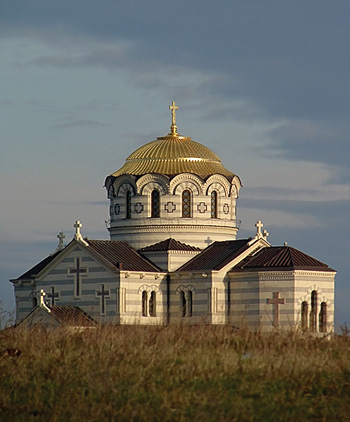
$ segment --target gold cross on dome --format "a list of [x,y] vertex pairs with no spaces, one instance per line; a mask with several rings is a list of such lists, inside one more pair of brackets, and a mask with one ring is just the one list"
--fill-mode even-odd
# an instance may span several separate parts
[[170,106],[169,104],[169,109],[171,110],[172,116],[172,125],[176,125],[176,110],[178,110],[178,105],[177,107],[175,103],[174,100]]

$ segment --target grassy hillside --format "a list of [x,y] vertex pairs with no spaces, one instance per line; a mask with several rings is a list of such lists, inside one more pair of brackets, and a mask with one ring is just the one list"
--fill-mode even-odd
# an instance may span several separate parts
[[[75,334],[65,329],[56,331],[11,329],[0,332],[0,420],[28,421],[35,420],[58,421],[254,421],[346,421],[350,419],[350,339],[345,335],[328,340],[293,333],[285,334],[254,334],[244,331],[235,333],[230,327],[106,327]],[[13,351],[4,349],[19,349],[21,355]]]

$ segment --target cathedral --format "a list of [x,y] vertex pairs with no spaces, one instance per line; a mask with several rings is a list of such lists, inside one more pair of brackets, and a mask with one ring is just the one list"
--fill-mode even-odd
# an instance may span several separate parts
[[176,106],[174,102],[169,107],[172,116],[170,133],[142,146],[128,156],[123,167],[106,177],[105,186],[109,203],[109,220],[107,226],[111,240],[93,240],[81,235],[82,224],[76,220],[74,238],[65,246],[63,233],[58,234],[59,244],[55,251],[12,282],[14,287],[16,306],[16,322],[32,325],[51,322],[56,326],[73,316],[88,323],[142,325],[190,324],[229,324],[235,327],[246,327],[252,330],[299,329],[319,333],[331,333],[334,328],[334,280],[336,272],[320,261],[288,245],[274,246],[269,243],[268,234],[261,221],[257,222],[252,238],[237,239],[239,222],[236,217],[236,206],[242,184],[238,175],[226,169],[218,156],[207,147],[179,134],[176,124]]

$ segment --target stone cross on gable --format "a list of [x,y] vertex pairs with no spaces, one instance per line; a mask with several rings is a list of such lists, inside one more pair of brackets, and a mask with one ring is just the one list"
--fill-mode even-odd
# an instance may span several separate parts
[[82,235],[81,234],[80,230],[82,227],[82,223],[78,220],[77,220],[74,225],[74,227],[76,231],[74,237],[74,239],[79,241],[83,243],[87,246],[88,246],[88,243],[84,240]]
[[256,237],[259,239],[263,237],[262,231],[261,230],[263,226],[263,224],[259,219],[255,225],[256,229],[257,227],[257,232]]
[[64,240],[66,236],[64,234],[62,230],[57,236],[58,240],[59,238],[59,243],[57,249],[57,250],[61,250],[64,249]]
[[101,315],[105,315],[106,307],[106,298],[109,298],[110,296],[110,292],[109,290],[105,290],[105,285],[103,284],[101,285],[101,289],[100,291],[96,291],[96,296],[97,298],[100,297],[100,303]]
[[80,258],[76,258],[76,267],[74,268],[69,268],[68,271],[68,275],[74,275],[75,277],[74,290],[74,296],[79,297],[80,297],[81,293],[81,277],[83,276],[87,276],[87,269],[85,266],[84,268],[80,266]]
[[46,294],[44,290],[42,288],[40,291],[40,300],[39,305],[40,307],[45,309],[47,312],[51,312],[50,307],[49,309],[45,302],[45,298]]
[[277,328],[279,325],[279,305],[284,304],[285,304],[285,298],[279,298],[279,292],[273,292],[273,299],[268,298],[267,300],[267,304],[271,304],[274,305],[273,320],[273,325]]
[[76,230],[75,235],[75,239],[79,240],[82,236],[80,232],[80,230],[82,227],[82,223],[78,220],[77,220],[74,225],[74,227]]

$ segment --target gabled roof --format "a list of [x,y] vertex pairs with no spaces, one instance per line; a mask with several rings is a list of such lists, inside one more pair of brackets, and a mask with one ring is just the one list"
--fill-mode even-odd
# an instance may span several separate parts
[[94,253],[114,266],[122,270],[129,271],[157,272],[161,271],[158,267],[142,256],[125,241],[115,241],[95,240],[85,239],[92,251]]
[[248,270],[258,268],[262,268],[266,270],[287,269],[300,269],[322,271],[335,271],[325,264],[306,254],[294,248],[287,246],[282,246],[278,247],[267,247],[260,250],[254,255],[249,256],[236,265],[233,271],[238,270]]
[[[88,249],[98,258],[106,262],[113,267],[121,270],[130,271],[155,272],[161,271],[158,267],[146,258],[142,256],[125,241],[118,241],[96,240],[84,239],[88,244]],[[15,280],[32,280],[54,260],[60,254],[67,249],[67,248],[72,242],[64,248],[50,255],[41,261]],[[81,244],[82,248],[87,246]]]
[[251,240],[252,239],[240,239],[242,240],[222,241],[217,241],[213,243],[189,261],[176,270],[176,272],[185,271],[219,270],[247,249]]
[[170,251],[168,250],[175,251],[200,251],[202,250],[198,247],[193,246],[183,243],[172,238],[170,238],[152,245],[148,246],[144,248],[140,249],[140,252],[161,251]]
[[98,323],[92,318],[78,306],[69,306],[53,305],[47,307],[51,310],[50,315],[56,319],[60,324],[74,326],[93,326]]
[[34,279],[37,274],[41,271],[55,258],[63,251],[59,250],[52,254],[47,257],[30,269],[19,277],[18,278],[17,280],[27,280]]
[[38,305],[25,317],[19,325],[27,325],[31,326],[42,325],[46,327],[62,326],[79,327],[91,327],[96,326],[97,322],[79,307],[77,306],[68,306],[54,305],[52,306],[46,305],[46,309],[43,307]]

